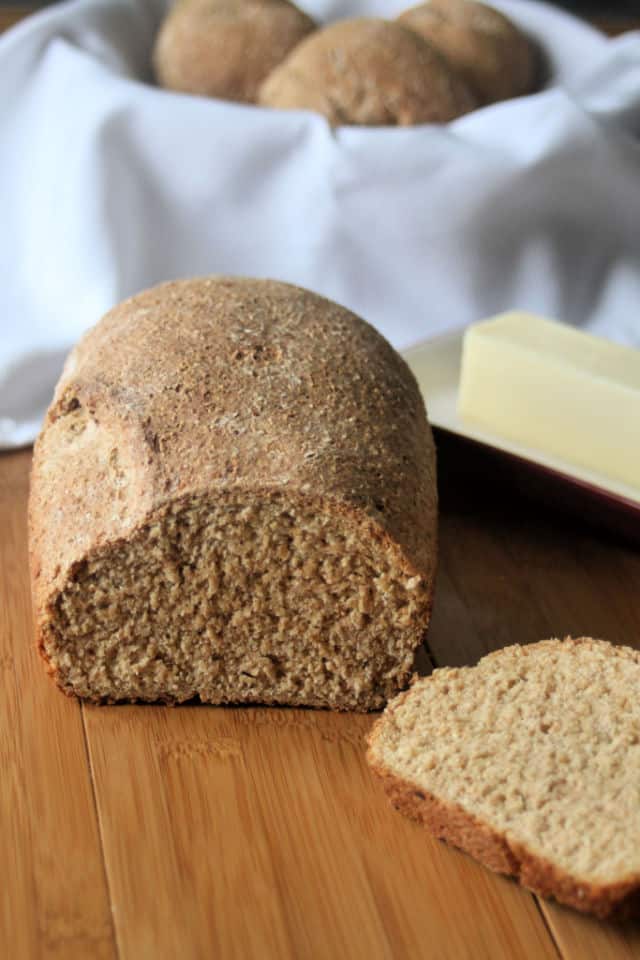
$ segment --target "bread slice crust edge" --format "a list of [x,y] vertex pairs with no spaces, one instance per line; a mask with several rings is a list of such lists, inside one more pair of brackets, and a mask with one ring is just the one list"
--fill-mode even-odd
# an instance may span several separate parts
[[[518,843],[457,803],[442,800],[420,785],[398,776],[376,757],[376,742],[382,731],[385,715],[381,715],[374,723],[367,737],[367,762],[391,803],[403,815],[426,828],[437,839],[447,842],[492,871],[511,877],[522,886],[534,893],[603,920],[623,921],[640,913],[640,874],[633,874],[621,882],[599,884],[573,875],[532,850],[525,843]],[[410,688],[397,696],[387,709],[386,713],[395,711],[411,693]],[[587,638],[564,638],[573,645],[585,642],[598,643]],[[486,655],[480,661],[497,657],[503,652],[499,650]],[[616,648],[627,650],[637,658],[639,653],[631,648]],[[556,639],[541,643],[559,643]],[[421,678],[414,676],[413,682]]]

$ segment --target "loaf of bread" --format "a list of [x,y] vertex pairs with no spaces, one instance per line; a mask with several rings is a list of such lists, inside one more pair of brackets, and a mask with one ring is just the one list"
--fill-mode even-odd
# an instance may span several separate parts
[[430,122],[447,122],[471,110],[478,104],[465,82],[455,74],[441,56],[416,33],[397,23],[371,18],[355,18],[334,23],[313,33],[298,45],[268,77],[259,90],[258,101],[261,105],[283,109],[308,109],[323,114],[331,124],[378,125],[408,125]]
[[345,309],[305,290],[266,280],[211,278],[165,284],[129,299],[107,314],[70,354],[35,448],[30,503],[30,544],[38,647],[62,690],[97,701],[138,700],[278,703],[361,710],[379,707],[406,684],[429,620],[436,553],[436,490],[434,448],[419,389],[405,362],[374,329]]
[[154,72],[160,85],[177,91],[210,96],[235,101],[254,102],[261,83],[271,71],[301,39],[315,28],[315,22],[288,0],[179,0],[168,13],[157,36],[153,57]]
[[484,657],[475,668],[439,669],[393,701],[373,728],[367,757],[396,808],[425,825],[436,837],[450,841],[495,871],[515,876],[526,888],[602,918],[626,915],[639,907],[640,881],[640,653],[588,638],[544,641],[527,647],[513,646]]
[[482,105],[530,93],[536,85],[537,61],[534,45],[505,15],[489,6],[474,0],[430,0],[402,13],[397,20],[418,33],[444,56],[452,69],[468,83]]

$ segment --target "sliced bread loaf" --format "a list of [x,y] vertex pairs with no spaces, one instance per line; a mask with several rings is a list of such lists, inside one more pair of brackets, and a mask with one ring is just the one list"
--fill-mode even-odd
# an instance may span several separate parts
[[208,702],[269,702],[364,710],[381,706],[407,683],[429,620],[436,550],[435,452],[421,394],[405,362],[372,327],[345,309],[308,291],[273,281],[215,277],[166,284],[133,297],[110,312],[72,351],[34,451],[30,508],[30,540],[38,647],[63,691],[96,700],[185,700],[197,696]]
[[531,890],[602,918],[629,913],[639,904],[640,880],[640,653],[590,638],[549,640],[529,646],[512,646],[484,657],[475,668],[439,669],[390,703],[370,734],[368,759],[395,807],[424,825],[436,836],[451,842],[496,871],[512,875]]

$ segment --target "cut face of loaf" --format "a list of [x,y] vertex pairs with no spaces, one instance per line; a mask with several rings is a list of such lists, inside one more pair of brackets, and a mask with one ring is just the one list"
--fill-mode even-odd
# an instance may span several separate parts
[[640,894],[640,654],[632,649],[584,638],[546,641],[526,647],[510,647],[483,658],[475,668],[439,669],[391,702],[371,733],[368,759],[397,809],[427,826],[432,833],[470,853],[491,869],[515,876],[534,891],[600,917],[621,916],[637,910]]
[[163,285],[123,303],[99,322],[71,354],[35,450],[30,507],[30,535],[38,644],[53,676],[65,692],[96,700],[138,700],[281,703],[365,710],[381,706],[406,683],[428,623],[435,563],[436,502],[433,442],[417,386],[404,362],[372,328],[339,306],[300,289],[268,281],[214,278]]

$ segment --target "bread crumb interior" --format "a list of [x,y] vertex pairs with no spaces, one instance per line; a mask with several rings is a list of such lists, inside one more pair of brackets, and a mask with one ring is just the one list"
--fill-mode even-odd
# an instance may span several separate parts
[[208,703],[241,702],[300,704],[358,710],[380,707],[406,683],[428,614],[429,599],[426,582],[406,569],[393,544],[372,535],[367,517],[359,525],[319,502],[297,502],[281,492],[262,497],[240,492],[223,492],[175,501],[130,539],[106,545],[75,569],[53,600],[43,643],[63,688],[80,696],[110,700],[132,699],[182,701],[197,697]]
[[447,802],[454,803],[516,842],[581,878],[599,883],[618,882],[640,872],[640,656],[633,651],[596,640],[564,640],[506,649],[482,659],[476,668],[440,669],[391,706],[372,747],[372,759],[405,780]]

